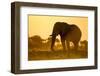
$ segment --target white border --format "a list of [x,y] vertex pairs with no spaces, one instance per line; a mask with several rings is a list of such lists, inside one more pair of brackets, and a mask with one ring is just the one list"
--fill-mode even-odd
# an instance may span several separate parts
[[[21,43],[20,48],[20,68],[21,70],[30,69],[36,69],[51,68],[69,67],[81,66],[94,65],[94,11],[78,10],[74,9],[76,10],[72,9],[73,10],[67,9],[63,9],[47,8],[31,7],[21,7],[20,10],[20,19],[21,17],[20,24],[20,32],[21,30],[20,39],[20,45]],[[88,17],[88,58],[86,59],[73,59],[57,60],[48,60],[44,61],[46,60],[40,61],[28,61],[28,28],[27,30],[28,26],[28,18],[27,18],[28,16],[26,15],[31,14],[46,15],[51,15],[66,16],[83,16]]]

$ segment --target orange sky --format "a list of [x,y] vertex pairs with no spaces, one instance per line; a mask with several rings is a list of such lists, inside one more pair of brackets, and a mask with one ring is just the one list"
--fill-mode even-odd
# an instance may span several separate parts
[[29,15],[28,18],[28,26],[29,26],[28,30],[29,34],[28,32],[29,36],[30,37],[35,35],[39,35],[41,38],[46,39],[50,36],[49,35],[53,34],[52,33],[53,27],[56,21],[57,23],[58,21],[61,22],[66,22],[70,24],[75,24],[81,29],[82,33],[81,41],[82,40],[88,40],[88,18],[86,17],[75,17],[61,16],[45,16],[39,15],[41,16],[37,15]]

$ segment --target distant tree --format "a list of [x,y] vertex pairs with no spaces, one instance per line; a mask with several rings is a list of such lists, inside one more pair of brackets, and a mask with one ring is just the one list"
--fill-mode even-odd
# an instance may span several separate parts
[[42,42],[42,38],[40,36],[36,35],[31,37],[32,41],[38,42],[41,43]]
[[[42,39],[40,36],[36,35],[35,36],[29,37],[28,40],[28,47],[31,49],[42,49],[40,50],[45,49],[50,49],[52,39],[53,38],[49,37],[46,39]],[[60,42],[58,38],[57,37],[55,43],[59,43]]]
[[33,47],[32,39],[30,38],[28,38],[28,48],[30,49],[34,48]]
[[43,40],[40,36],[36,35],[31,37],[30,37],[28,41],[29,48],[37,48],[41,47],[42,43],[42,39]]

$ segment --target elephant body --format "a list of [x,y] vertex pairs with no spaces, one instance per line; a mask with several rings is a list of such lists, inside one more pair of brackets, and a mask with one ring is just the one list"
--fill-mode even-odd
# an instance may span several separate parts
[[72,42],[74,44],[74,48],[77,49],[78,48],[78,44],[81,38],[82,32],[81,34],[81,30],[77,27],[78,26],[74,24],[70,24],[63,22],[56,22],[54,25],[52,35],[51,34],[52,37],[51,50],[55,50],[53,49],[55,42],[56,36],[59,35],[60,35],[61,39],[61,42],[64,50],[66,50],[66,45],[69,50],[70,48],[70,43],[68,42]]

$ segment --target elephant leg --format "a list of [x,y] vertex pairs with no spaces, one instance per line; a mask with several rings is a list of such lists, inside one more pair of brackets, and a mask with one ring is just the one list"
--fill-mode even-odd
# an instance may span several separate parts
[[70,57],[70,43],[67,39],[66,41],[67,49],[67,56]]
[[67,50],[70,50],[70,42],[67,40],[66,39]]
[[51,46],[51,50],[55,50],[53,48],[55,43],[56,35],[55,35],[53,36],[52,37],[52,41]]
[[76,50],[77,52],[78,48],[78,42],[74,42],[74,50]]
[[61,39],[62,45],[64,50],[66,50],[65,41],[65,40],[62,36]]

